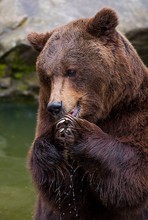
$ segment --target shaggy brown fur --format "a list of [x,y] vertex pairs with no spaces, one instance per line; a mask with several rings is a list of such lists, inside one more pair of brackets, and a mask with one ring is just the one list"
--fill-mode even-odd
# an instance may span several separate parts
[[[37,70],[39,75],[40,83],[39,110],[38,115],[36,135],[35,139],[29,154],[29,164],[31,173],[38,192],[38,197],[35,220],[55,220],[59,219],[68,220],[78,219],[83,220],[148,220],[148,174],[148,71],[131,45],[115,28],[118,24],[118,18],[113,10],[105,8],[98,12],[94,18],[77,20],[66,25],[55,29],[51,33],[42,34],[32,33],[27,37],[35,49],[41,51],[37,61]],[[58,113],[48,112],[47,105],[56,102],[61,103],[61,108]]]

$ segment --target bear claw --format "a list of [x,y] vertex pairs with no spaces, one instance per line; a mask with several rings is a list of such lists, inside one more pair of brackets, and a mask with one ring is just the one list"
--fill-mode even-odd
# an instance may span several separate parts
[[69,116],[66,116],[57,122],[56,126],[55,127],[55,138],[58,142],[63,144],[63,143],[67,144],[69,143],[73,143],[75,140],[75,122],[76,122],[73,117],[72,117],[68,115]]
[[73,118],[69,116],[66,116],[65,118],[58,121],[56,125],[56,130],[60,129],[62,127],[75,127]]

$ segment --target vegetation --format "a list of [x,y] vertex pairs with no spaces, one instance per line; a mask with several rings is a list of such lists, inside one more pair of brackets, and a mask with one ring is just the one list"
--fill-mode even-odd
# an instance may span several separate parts
[[32,73],[33,72],[35,72],[35,65],[30,63],[27,63],[28,61],[27,57],[25,57],[24,53],[26,53],[26,51],[24,52],[23,53],[22,48],[18,47],[19,48],[16,48],[7,54],[2,58],[0,60],[0,77],[10,76],[11,77],[15,79],[21,79],[26,76]]
[[31,48],[27,46],[24,46],[20,45],[22,46],[17,47],[8,53],[0,59],[0,97],[10,97],[15,95],[15,96],[19,95],[26,96],[31,96],[36,99],[38,92],[38,84],[36,75],[35,70],[35,62],[37,54],[33,52]]

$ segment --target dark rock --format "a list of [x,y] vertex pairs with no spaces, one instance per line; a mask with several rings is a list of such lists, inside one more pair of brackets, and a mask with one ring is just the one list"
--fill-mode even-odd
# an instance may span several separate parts
[[133,45],[136,49],[144,63],[148,66],[148,28],[142,28],[144,29],[139,29],[133,30],[129,32],[126,34],[127,38],[131,41]]

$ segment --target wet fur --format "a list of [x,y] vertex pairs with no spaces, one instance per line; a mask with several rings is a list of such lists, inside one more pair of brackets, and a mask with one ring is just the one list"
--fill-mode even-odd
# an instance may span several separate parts
[[[148,220],[148,214],[148,126],[148,71],[129,42],[119,33],[115,29],[118,22],[115,14],[110,9],[106,9],[93,19],[83,19],[73,22],[68,25],[54,30],[48,40],[47,33],[44,40],[43,35],[33,34],[29,35],[29,40],[36,49],[41,51],[37,63],[37,68],[39,75],[41,85],[39,99],[39,105],[36,136],[29,153],[29,165],[33,180],[38,192],[38,197],[35,220],[57,220],[61,218],[65,220],[72,220],[76,219],[87,220]],[[79,60],[79,65],[80,73],[77,79],[77,83],[72,82],[68,97],[75,93],[74,97],[79,100],[81,109],[80,114],[80,119],[76,120],[82,127],[78,130],[76,122],[76,130],[79,135],[73,146],[69,144],[70,156],[67,157],[67,149],[59,144],[55,138],[54,127],[56,121],[47,110],[47,105],[49,101],[52,88],[50,77],[63,73],[69,64],[74,63]],[[65,105],[65,110],[59,116],[60,119],[72,108],[74,103],[69,104],[64,101]],[[66,50],[65,45],[75,49],[75,54],[70,52],[62,53]],[[85,45],[84,39],[92,43]],[[75,202],[73,200],[73,188],[75,192]],[[38,45],[40,36],[41,38],[41,46]],[[105,12],[104,20],[100,23],[100,17],[102,20]],[[99,73],[95,81],[97,69]],[[103,28],[98,29],[97,23]],[[55,52],[58,51],[58,57]],[[109,19],[110,23],[106,23]]]

